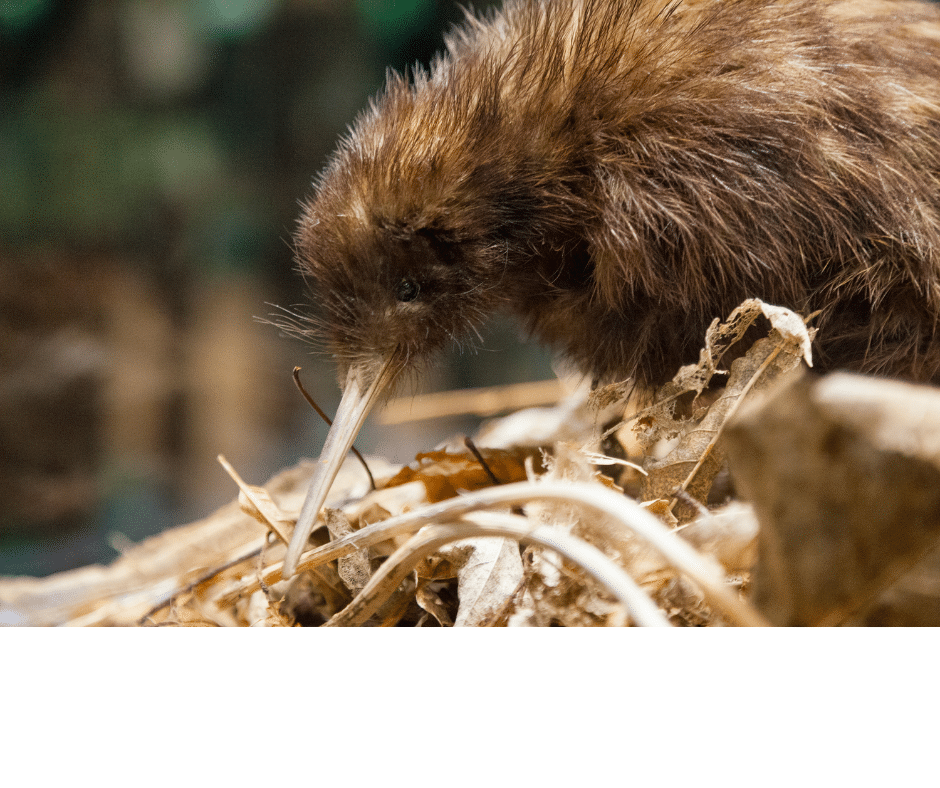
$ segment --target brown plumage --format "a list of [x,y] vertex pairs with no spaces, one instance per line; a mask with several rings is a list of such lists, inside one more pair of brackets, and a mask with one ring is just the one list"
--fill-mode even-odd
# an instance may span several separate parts
[[[497,308],[513,311],[536,338],[557,348],[587,374],[599,380],[628,379],[653,388],[696,357],[707,325],[751,296],[818,316],[817,368],[846,368],[940,383],[940,13],[931,5],[905,0],[508,0],[503,10],[483,20],[471,18],[447,39],[447,53],[409,83],[396,75],[342,143],[304,210],[296,238],[299,261],[321,311],[309,333],[323,338],[346,374],[346,396],[362,405],[351,418],[357,428],[372,401],[398,374],[453,341],[473,341],[475,327]],[[294,541],[312,525],[330,480],[315,481]],[[305,536],[288,552],[288,574],[295,567]],[[339,450],[346,437],[323,450]]]

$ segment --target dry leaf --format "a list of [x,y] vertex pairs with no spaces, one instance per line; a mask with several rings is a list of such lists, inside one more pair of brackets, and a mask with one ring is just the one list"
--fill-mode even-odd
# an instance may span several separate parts
[[833,375],[818,381],[807,376],[776,391],[769,399],[746,408],[728,431],[732,472],[747,497],[753,502],[761,525],[758,538],[759,561],[754,573],[754,600],[774,624],[839,624],[876,603],[877,596],[937,547],[940,536],[940,390],[848,375]]
[[[486,625],[495,613],[502,611],[519,588],[523,577],[522,563],[518,545],[514,540],[496,538],[475,538],[461,540],[444,546],[438,552],[421,562],[415,570],[419,586],[434,581],[456,578],[459,603],[456,619],[449,626],[473,626]],[[428,611],[444,624],[434,610],[421,604]]]
[[[699,362],[681,368],[674,378],[656,393],[656,401],[642,415],[634,429],[641,444],[647,452],[659,441],[672,439],[688,432],[688,418],[675,418],[676,404],[680,397],[693,392],[700,396],[716,374],[728,374],[718,366],[726,351],[740,340],[757,318],[764,314],[770,322],[772,330],[768,336],[789,355],[805,359],[811,367],[811,341],[816,331],[807,328],[800,317],[786,308],[766,304],[758,299],[749,299],[736,308],[724,323],[715,318],[706,333],[705,346],[701,351]],[[702,417],[705,407],[692,414],[694,420]]]
[[791,354],[801,357],[809,367],[813,367],[811,344],[815,331],[808,329],[803,318],[785,307],[767,304],[757,299],[753,299],[759,306],[761,313],[770,321],[772,328],[779,333]]
[[415,600],[420,607],[434,617],[442,627],[451,627],[455,624],[445,605],[438,594],[432,587],[433,580],[419,578],[415,590]]
[[[458,490],[470,491],[492,486],[492,481],[477,459],[468,453],[451,453],[444,451],[433,451],[418,454],[414,462],[417,467],[406,466],[386,484],[389,488],[417,481],[423,483],[427,491],[427,500],[434,503],[454,497],[458,494]],[[540,454],[536,451],[523,449],[507,450],[485,448],[480,450],[483,457],[495,477],[502,483],[526,480],[525,462],[528,457],[540,462]]]
[[[371,568],[369,559],[368,550],[360,550],[338,559],[337,571],[340,578],[353,595],[359,592],[368,582],[371,575]],[[331,540],[335,541],[353,533],[353,529],[345,513],[340,510],[325,507],[323,514],[324,518]]]
[[507,603],[518,590],[523,580],[523,568],[518,544],[513,540],[494,538],[480,538],[457,543],[463,554],[461,561],[451,557],[449,562],[457,567],[459,607],[454,626],[477,626],[484,625],[491,620],[494,614],[504,609]]
[[847,623],[854,625],[881,626],[926,626],[935,627],[940,626],[940,545],[884,591],[863,615],[850,619]]
[[[679,487],[699,501],[706,502],[713,482],[724,463],[725,451],[719,437],[726,419],[738,406],[740,400],[750,392],[768,389],[774,382],[797,368],[804,350],[800,340],[807,336],[804,325],[803,336],[783,338],[774,328],[769,338],[758,340],[745,355],[732,363],[728,383],[697,425],[689,421],[682,422],[682,439],[663,460],[648,459],[644,466],[648,476],[643,480],[643,499],[670,498]],[[690,521],[696,513],[693,507],[680,503],[673,509],[680,522]],[[739,317],[731,336],[735,336],[750,324]],[[674,435],[678,423],[669,417],[665,427],[666,434]],[[775,315],[779,322],[783,322],[784,313],[800,320],[788,310],[777,307]],[[654,419],[645,425],[648,435],[659,430]],[[755,300],[750,309],[760,313],[763,303]],[[757,314],[746,313],[753,321]]]
[[680,524],[673,513],[668,499],[655,499],[644,501],[641,505],[656,516],[666,524],[674,528]]
[[285,515],[270,497],[266,490],[259,486],[247,486],[240,489],[238,500],[241,510],[262,524],[275,532],[284,544],[289,544],[290,537],[295,523],[295,518]]
[[741,502],[734,502],[719,509],[700,516],[681,529],[680,535],[699,550],[716,558],[729,573],[734,573],[752,570],[757,560],[757,541],[759,528],[757,518],[752,506]]

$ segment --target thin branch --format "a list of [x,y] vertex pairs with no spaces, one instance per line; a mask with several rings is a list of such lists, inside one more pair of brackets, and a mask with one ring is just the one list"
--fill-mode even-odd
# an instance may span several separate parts
[[471,438],[465,437],[463,443],[474,456],[486,473],[493,485],[500,485],[501,483],[492,470]]

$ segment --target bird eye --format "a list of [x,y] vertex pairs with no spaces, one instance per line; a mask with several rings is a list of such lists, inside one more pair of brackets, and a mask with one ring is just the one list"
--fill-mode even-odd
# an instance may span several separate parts
[[415,300],[418,296],[420,292],[420,287],[414,280],[407,278],[403,278],[399,283],[396,289],[396,298],[401,302],[409,302]]

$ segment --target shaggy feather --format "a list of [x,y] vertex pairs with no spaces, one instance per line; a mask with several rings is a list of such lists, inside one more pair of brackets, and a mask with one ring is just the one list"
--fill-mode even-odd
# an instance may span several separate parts
[[[323,339],[343,370],[395,354],[404,368],[456,341],[467,342],[494,309],[514,311],[535,337],[555,347],[599,381],[631,377],[642,387],[658,386],[697,355],[707,325],[751,296],[820,316],[816,360],[822,370],[838,367],[940,383],[940,13],[932,6],[906,0],[507,0],[503,9],[484,18],[469,17],[446,40],[446,52],[410,82],[394,74],[339,147],[304,208],[296,237],[299,262],[322,312],[308,332]],[[398,299],[405,280],[418,288],[414,300]]]

